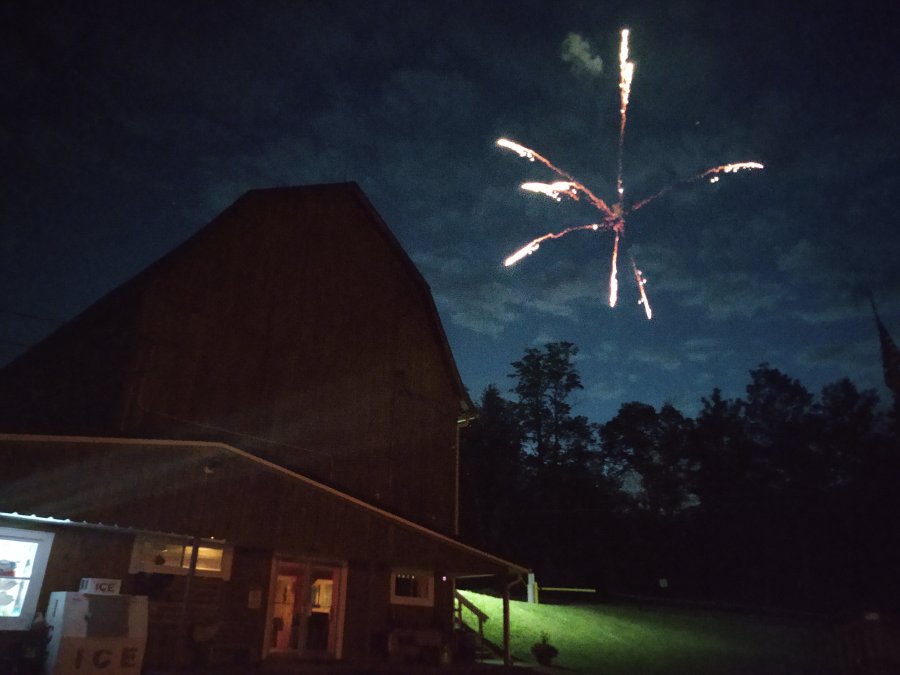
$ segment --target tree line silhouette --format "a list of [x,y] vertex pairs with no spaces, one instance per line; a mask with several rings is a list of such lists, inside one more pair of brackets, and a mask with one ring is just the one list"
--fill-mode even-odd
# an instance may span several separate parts
[[558,342],[527,350],[512,367],[509,399],[493,384],[480,395],[479,416],[463,432],[461,446],[461,529],[468,540],[533,568],[544,584],[589,584],[603,594],[665,595],[675,598],[771,607],[818,610],[900,607],[900,448],[896,410],[883,410],[874,390],[861,391],[847,378],[826,386],[815,396],[798,381],[765,363],[752,370],[743,397],[726,400],[718,389],[702,400],[699,413],[692,419],[667,403],[659,409],[641,402],[624,403],[614,418],[600,425],[572,412],[572,394],[584,387],[573,361],[578,349],[572,343]]

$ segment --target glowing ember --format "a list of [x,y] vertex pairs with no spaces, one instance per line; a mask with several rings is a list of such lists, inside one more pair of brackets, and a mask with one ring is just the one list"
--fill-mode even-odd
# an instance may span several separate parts
[[561,201],[561,194],[566,194],[572,198],[577,200],[578,198],[576,190],[578,186],[574,183],[563,181],[559,181],[550,184],[535,182],[524,183],[519,187],[524,190],[543,194],[552,198],[557,201]]
[[530,255],[539,249],[539,240],[535,240],[511,255],[504,261],[504,266],[511,266],[526,256]]
[[[533,150],[506,138],[500,138],[495,142],[499,147],[513,151],[523,159],[540,162],[565,180],[551,183],[529,182],[521,185],[521,189],[544,195],[558,201],[564,196],[577,201],[582,194],[603,216],[603,222],[566,228],[559,232],[546,234],[533,240],[506,258],[503,265],[510,266],[537,251],[544,240],[559,239],[572,232],[582,230],[612,230],[615,234],[612,253],[609,286],[609,306],[615,307],[618,296],[617,264],[620,239],[625,230],[625,217],[663,195],[678,185],[689,183],[708,177],[711,183],[718,182],[722,173],[735,173],[741,170],[758,170],[764,168],[763,164],[756,162],[742,162],[713,167],[690,178],[670,184],[651,196],[625,207],[622,162],[627,114],[635,65],[629,59],[629,29],[622,29],[619,54],[620,76],[620,117],[616,187],[618,195],[617,202],[611,207],[570,175]],[[632,258],[631,263],[640,297],[638,302],[643,305],[648,320],[652,318],[652,312],[646,291],[646,280]]]
[[509,149],[517,153],[520,157],[529,159],[530,161],[534,161],[534,157],[535,153],[529,149],[516,143],[504,138],[501,138],[496,141],[496,145],[503,148]]
[[763,169],[764,165],[757,162],[745,162],[741,163],[729,164],[719,168],[721,171],[727,173],[733,173],[743,169]]

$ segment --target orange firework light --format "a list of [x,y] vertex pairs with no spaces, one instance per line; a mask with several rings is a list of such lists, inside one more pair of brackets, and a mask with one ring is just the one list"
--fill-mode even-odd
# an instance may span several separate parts
[[[629,29],[622,29],[620,36],[619,64],[620,70],[620,117],[617,165],[617,202],[611,207],[573,177],[533,150],[506,138],[499,138],[496,143],[499,147],[513,151],[524,159],[542,164],[565,180],[548,183],[532,182],[524,183],[519,187],[526,191],[542,194],[558,202],[565,196],[578,202],[582,195],[603,215],[603,222],[570,227],[558,232],[546,234],[533,240],[513,253],[504,260],[504,266],[511,266],[539,249],[541,243],[549,239],[559,239],[572,232],[583,230],[612,230],[615,234],[612,253],[609,286],[609,306],[615,307],[618,296],[617,266],[618,262],[619,241],[625,230],[625,216],[645,206],[677,186],[708,178],[710,182],[718,182],[721,173],[734,173],[741,170],[756,170],[765,168],[759,162],[740,162],[713,167],[694,176],[671,184],[651,196],[636,202],[629,208],[624,207],[624,187],[622,165],[627,114],[635,65],[629,59]],[[648,320],[652,318],[652,311],[646,291],[646,279],[632,258],[631,263],[640,298],[638,302],[643,305]]]
[[645,290],[646,281],[641,270],[637,268],[636,264],[632,258],[631,264],[640,295],[640,299],[638,303],[643,305],[648,320],[652,319],[652,309],[650,306]]

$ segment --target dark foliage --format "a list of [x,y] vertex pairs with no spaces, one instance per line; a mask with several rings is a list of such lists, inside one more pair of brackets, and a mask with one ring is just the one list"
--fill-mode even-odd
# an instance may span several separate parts
[[900,609],[900,527],[896,523],[900,508],[900,445],[891,416],[881,413],[877,396],[844,379],[827,386],[816,397],[797,381],[765,363],[752,370],[744,397],[726,401],[715,389],[692,420],[667,403],[659,409],[639,402],[624,403],[615,417],[600,426],[572,414],[571,394],[582,388],[573,360],[578,348],[565,342],[529,350],[513,365],[515,400],[506,401],[496,387],[488,387],[481,399],[481,416],[463,436],[462,529],[476,542],[534,567],[540,579],[552,584],[590,584],[612,593],[662,594],[696,600],[821,610],[866,607]]

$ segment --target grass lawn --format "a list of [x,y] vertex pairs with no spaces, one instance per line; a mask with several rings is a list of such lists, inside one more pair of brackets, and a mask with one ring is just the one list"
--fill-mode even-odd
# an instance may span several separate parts
[[[554,669],[608,675],[826,675],[833,671],[826,665],[828,645],[823,632],[807,622],[796,620],[701,610],[620,605],[538,605],[512,601],[511,606],[511,651],[515,659],[534,664],[530,648],[545,631],[560,653],[553,663]],[[495,597],[464,591],[466,597],[492,618],[485,624],[486,637],[496,644],[502,644],[502,601]],[[469,625],[478,625],[471,617],[463,616]]]

